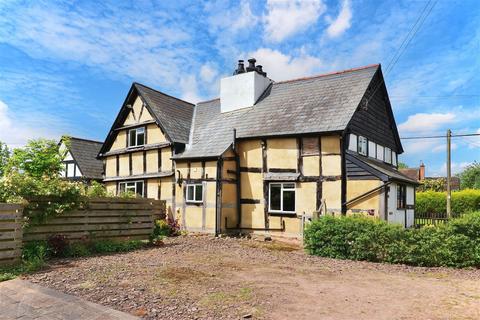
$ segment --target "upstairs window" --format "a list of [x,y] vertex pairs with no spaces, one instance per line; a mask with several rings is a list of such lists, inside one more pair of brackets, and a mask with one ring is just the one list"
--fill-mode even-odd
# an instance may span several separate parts
[[348,148],[349,150],[357,152],[357,135],[353,134],[350,134],[349,139],[349,146]]
[[367,155],[367,148],[368,142],[367,138],[363,137],[364,136],[359,136],[358,139],[358,153],[362,155]]
[[141,128],[137,128],[129,130],[129,147],[140,146],[144,145],[145,143],[145,128],[143,127],[139,127]]
[[203,184],[187,184],[186,189],[186,198],[187,202],[190,202],[199,203],[203,202]]
[[392,164],[395,166],[397,166],[397,155],[395,151],[392,151]]
[[384,147],[380,145],[377,144],[377,149],[376,147],[377,154],[376,158],[379,160],[383,161],[384,159]]
[[386,147],[385,148],[385,156],[384,161],[387,163],[391,164],[392,162],[392,153],[390,148]]
[[375,158],[376,156],[376,144],[374,142],[370,141],[368,141],[368,156],[372,158]]
[[141,197],[145,196],[144,195],[144,182],[142,181],[133,181],[131,182],[120,182],[119,185],[119,194],[129,193],[136,194]]
[[269,212],[274,212],[295,213],[295,183],[269,183]]

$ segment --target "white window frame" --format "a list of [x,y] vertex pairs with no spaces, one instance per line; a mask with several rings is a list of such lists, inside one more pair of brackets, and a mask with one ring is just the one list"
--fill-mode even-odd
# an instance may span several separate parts
[[[203,203],[203,189],[204,187],[202,183],[189,183],[191,184],[186,184],[186,198],[186,202],[191,203]],[[196,190],[199,186],[201,189],[201,199],[197,199],[196,196]],[[193,195],[191,195],[190,188],[188,187],[193,187]]]
[[349,144],[348,149],[352,151],[357,152],[358,150],[358,140],[357,135],[353,134],[350,134],[349,137]]
[[[134,194],[144,197],[145,185],[145,181],[141,180],[137,180],[135,181],[129,181],[119,182],[118,189],[118,193],[120,196],[121,192],[121,185],[124,184],[125,186],[125,192],[128,192],[130,188],[131,190],[132,188],[132,186],[128,186],[129,184],[133,184],[133,190]],[[137,183],[141,183],[140,182],[142,183],[142,188],[141,193],[137,192]]]
[[387,164],[392,164],[392,152],[390,148],[386,147],[384,149],[384,162],[389,163]]
[[[366,137],[362,136],[358,136],[358,151],[357,149],[358,154],[366,156],[368,155],[368,140]],[[362,147],[364,147],[363,150],[362,149],[361,151]]]
[[368,157],[372,158],[376,158],[376,143],[373,143],[375,142],[369,140],[368,143]]
[[[296,213],[296,206],[297,202],[296,197],[296,186],[295,182],[271,182],[270,184],[269,182],[268,206],[269,212],[274,213]],[[280,201],[280,210],[275,210],[271,209],[271,189],[272,185],[281,185],[281,189],[280,194],[281,194]],[[294,197],[295,207],[293,211],[291,211],[283,210],[283,196],[284,190],[293,191],[294,193]],[[293,185],[293,188],[284,188],[284,185],[289,185]]]
[[379,160],[384,161],[384,147],[381,145],[377,144],[376,157]]
[[392,150],[392,163],[395,167],[396,166],[398,165],[397,160],[397,156],[396,152]]
[[[145,127],[139,127],[135,128],[128,130],[128,147],[134,147],[141,146],[145,145],[146,137],[146,132]],[[135,131],[135,144],[131,144],[131,132],[132,132]],[[138,141],[138,136],[143,133],[143,144],[139,144]],[[139,132],[140,131],[142,132]]]

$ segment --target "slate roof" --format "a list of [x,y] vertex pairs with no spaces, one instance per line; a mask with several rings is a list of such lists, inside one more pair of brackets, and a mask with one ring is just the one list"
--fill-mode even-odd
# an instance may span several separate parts
[[183,158],[218,157],[233,143],[233,129],[237,129],[237,138],[314,133],[320,133],[342,131],[346,128],[366,91],[374,75],[380,67],[378,64],[364,67],[313,77],[273,83],[254,106],[225,113],[220,112],[220,99],[197,103],[193,117],[193,124],[191,142],[183,153],[175,156],[176,159]]
[[194,105],[185,101],[173,97],[138,83],[134,83],[134,85],[147,104],[153,111],[153,116],[157,118],[157,120],[170,138],[174,142],[188,143],[191,123],[194,109]]
[[357,164],[363,163],[362,167],[371,173],[384,181],[394,180],[408,183],[418,185],[419,183],[416,179],[412,179],[409,177],[403,174],[390,165],[384,163],[374,159],[359,155],[347,149],[346,154],[346,159],[351,161]]
[[73,137],[69,137],[70,143],[69,150],[77,164],[81,172],[85,178],[92,179],[102,179],[103,171],[103,161],[96,158],[102,146],[102,142]]

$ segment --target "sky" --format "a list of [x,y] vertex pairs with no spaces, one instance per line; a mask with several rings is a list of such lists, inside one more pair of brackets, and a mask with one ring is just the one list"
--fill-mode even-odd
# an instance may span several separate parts
[[[103,141],[113,122],[133,81],[139,82],[171,95],[193,102],[218,97],[220,79],[233,73],[238,59],[255,58],[273,80],[278,81],[381,63],[396,121],[401,137],[444,134],[449,127],[454,134],[480,132],[480,0],[439,0],[404,51],[400,49],[428,1],[376,0],[349,0],[185,1],[41,1],[0,0],[0,140],[12,147],[23,146],[28,139],[43,137],[57,139],[64,134]],[[399,159],[413,168],[423,161],[429,176],[445,175],[446,148],[444,139],[402,141],[405,151]],[[452,145],[452,171],[457,173],[468,164],[480,160],[480,137],[453,138]],[[403,52],[394,64],[392,60],[399,52]]]

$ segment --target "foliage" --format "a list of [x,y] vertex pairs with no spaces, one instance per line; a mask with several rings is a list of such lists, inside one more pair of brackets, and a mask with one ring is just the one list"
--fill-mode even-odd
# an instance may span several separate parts
[[167,216],[167,217],[166,221],[169,227],[170,231],[169,237],[170,236],[177,236],[181,234],[180,229],[180,225],[178,219],[177,219]]
[[[423,215],[437,214],[442,215],[446,215],[446,193],[442,192],[427,191],[425,192],[417,192],[416,197],[416,213]],[[467,190],[456,191],[452,192],[452,198],[451,203],[453,216],[459,216],[466,213],[480,210],[480,190],[465,189]]]
[[122,241],[114,240],[100,240],[92,242],[91,249],[93,253],[111,253],[126,252],[138,249],[144,246],[144,242],[137,240]]
[[332,217],[323,217],[313,222],[306,228],[304,241],[307,252],[314,255],[344,259],[363,260],[379,262],[399,263],[422,266],[440,266],[463,267],[473,266],[480,267],[480,211],[454,220],[442,226],[429,226],[419,229],[404,229],[397,225],[389,224],[383,221],[362,216]]
[[446,178],[445,178],[439,177],[441,178],[433,178],[425,179],[421,181],[421,185],[416,189],[419,191],[431,191],[442,192],[446,191]]
[[475,162],[469,165],[459,174],[458,175],[460,179],[461,189],[480,189],[480,163],[475,161]]
[[49,177],[56,177],[61,172],[63,156],[59,153],[57,142],[53,140],[41,139],[36,140],[30,140],[25,147],[14,149],[6,167],[6,173],[17,172],[36,178]]
[[109,196],[108,191],[107,193],[106,187],[102,184],[96,181],[92,181],[91,185],[87,187],[87,196],[90,197],[105,197]]
[[410,167],[405,163],[401,162],[400,162],[398,162],[398,169],[405,169]]
[[150,235],[149,239],[152,244],[159,245],[163,244],[163,239],[168,236],[170,236],[170,228],[166,220],[156,220],[154,226],[154,228],[151,235]]
[[67,251],[67,249],[69,246],[69,241],[67,237],[63,235],[53,235],[48,238],[47,243],[48,247],[50,250],[51,255],[58,257],[63,256],[64,256]]
[[9,150],[7,145],[4,143],[0,141],[0,177],[2,177],[4,175],[7,164],[10,157],[10,150]]

